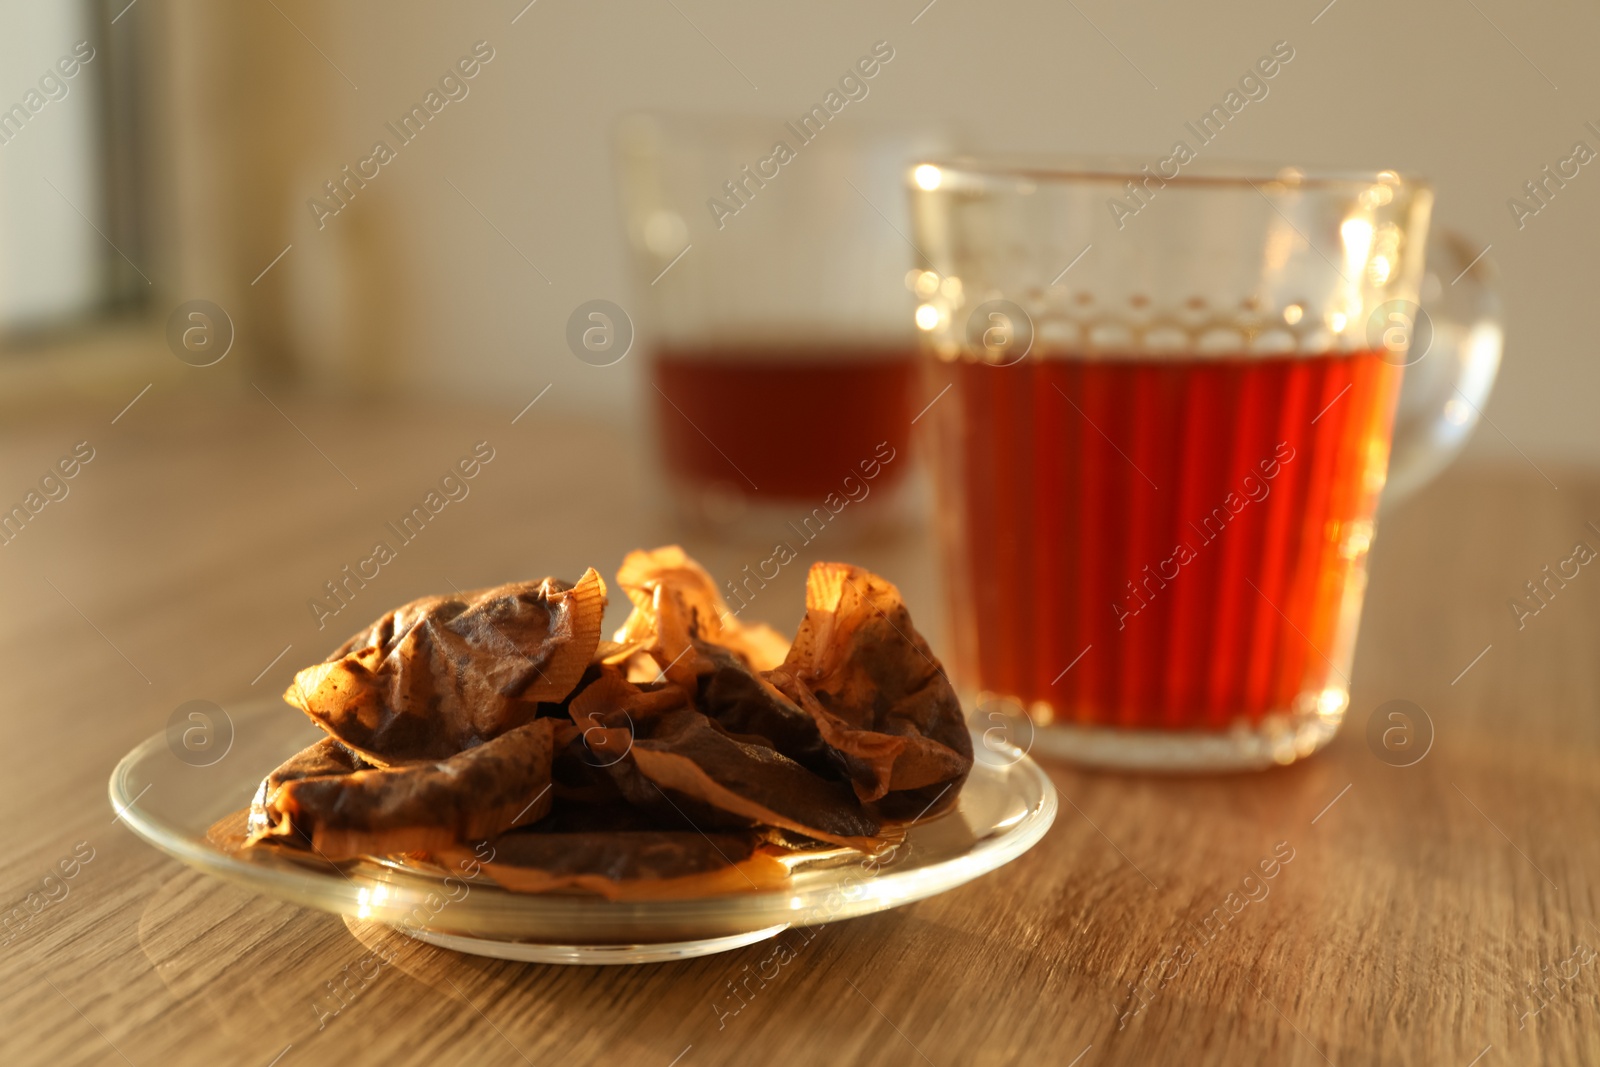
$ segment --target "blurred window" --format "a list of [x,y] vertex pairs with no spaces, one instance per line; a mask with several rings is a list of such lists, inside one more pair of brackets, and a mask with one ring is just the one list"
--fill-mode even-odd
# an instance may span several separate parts
[[[132,128],[123,122],[132,106],[132,82],[107,45],[128,38],[134,31],[128,24],[141,13],[123,0],[110,6],[88,0],[0,0],[0,337],[39,333],[75,323],[124,303],[149,285],[133,219],[125,209],[131,204],[128,159]],[[114,127],[123,131],[125,144],[119,146]]]

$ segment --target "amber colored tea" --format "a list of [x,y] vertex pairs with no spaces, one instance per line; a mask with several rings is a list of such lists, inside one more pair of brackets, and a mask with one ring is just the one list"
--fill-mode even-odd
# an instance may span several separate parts
[[[691,486],[718,487],[756,500],[816,502],[839,490],[842,478],[855,474],[885,441],[898,454],[903,452],[909,432],[917,371],[915,353],[864,347],[856,350],[797,346],[791,349],[769,347],[661,349],[654,360],[655,401],[666,467],[672,475]],[[906,464],[884,466],[879,489],[902,479]]]
[[942,506],[966,509],[948,569],[956,590],[956,663],[963,685],[1021,701],[1037,720],[1138,728],[1220,730],[1274,713],[1342,712],[1347,686],[1337,669],[1353,639],[1375,509],[1386,471],[1390,428],[1401,372],[1374,351],[1306,357],[1035,357],[1005,368],[966,359],[936,364],[934,391],[953,387],[938,405]]

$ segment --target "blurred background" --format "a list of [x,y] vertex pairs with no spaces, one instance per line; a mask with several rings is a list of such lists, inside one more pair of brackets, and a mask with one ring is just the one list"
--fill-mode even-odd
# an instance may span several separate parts
[[[1559,184],[1543,178],[1583,142],[1600,149],[1596,77],[1585,48],[1600,29],[1600,11],[1582,4],[1551,5],[1535,17],[1501,1],[1433,2],[1374,11],[1367,0],[1195,5],[897,0],[893,3],[714,4],[691,0],[632,3],[502,0],[456,4],[178,0],[6,0],[0,21],[0,323],[0,403],[13,412],[73,394],[119,401],[147,383],[248,391],[252,382],[347,397],[394,394],[520,405],[548,385],[565,413],[620,423],[637,417],[646,385],[638,358],[601,367],[573,358],[563,337],[574,308],[600,298],[629,308],[634,297],[612,160],[616,119],[642,107],[778,116],[801,115],[880,40],[895,53],[845,120],[953,129],[965,148],[1117,154],[1156,160],[1275,43],[1287,40],[1295,57],[1208,151],[1217,157],[1417,171],[1437,181],[1436,221],[1481,241],[1504,289],[1508,360],[1472,450],[1579,462],[1600,458],[1592,406],[1600,376],[1587,344],[1600,200],[1585,166]],[[174,308],[197,299],[225,309],[236,332],[229,358],[203,369],[173,359],[163,331]],[[402,145],[388,132],[461,58],[489,57],[421,133]],[[400,147],[363,186],[345,180],[381,137]],[[325,183],[338,181],[350,195],[335,215]],[[1523,188],[1543,179],[1544,204]]]

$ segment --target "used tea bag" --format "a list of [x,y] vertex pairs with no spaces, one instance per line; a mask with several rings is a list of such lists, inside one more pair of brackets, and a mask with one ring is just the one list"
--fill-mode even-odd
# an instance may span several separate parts
[[[635,737],[628,757],[614,768],[623,794],[630,802],[645,805],[658,804],[663,799],[679,808],[690,828],[695,828],[694,812],[702,806],[724,815],[718,825],[763,825],[784,828],[813,838],[872,852],[878,847],[879,822],[864,810],[845,783],[822,778],[765,745],[750,744],[729,736],[704,715],[689,708],[666,714],[654,722],[648,736]],[[673,797],[685,798],[691,804],[682,804]]]
[[362,757],[381,766],[448,758],[536,718],[539,702],[563,701],[579,681],[599,645],[601,620],[606,602],[604,582],[591,568],[574,587],[552,579],[499,586],[460,595],[424,598],[400,607],[345,643],[327,662],[300,671],[284,697]]
[[635,609],[615,636],[615,641],[649,650],[665,677],[689,689],[706,666],[688,653],[691,646],[724,648],[753,670],[763,670],[781,664],[789,642],[766,624],[745,625],[732,614],[708,573],[675,545],[649,551],[630,552],[617,575],[618,583],[633,604]]
[[[312,751],[328,743],[321,741],[264,781],[251,815],[251,844],[269,841],[313,851],[331,862],[358,856],[427,851],[492,837],[516,826],[536,821],[549,812],[554,720],[541,718],[445,760],[363,770],[339,770],[337,760]],[[309,771],[319,759],[331,772],[293,778],[291,765],[298,763]]]
[[811,568],[807,582],[807,611],[783,665],[768,675],[775,686],[813,717],[826,744],[841,756],[846,771],[862,801],[879,801],[891,792],[960,786],[972,764],[971,742],[960,703],[942,668],[913,624],[896,586],[858,567],[820,562]]
[[599,639],[606,587],[592,569],[574,586],[551,579],[419,600],[395,609],[341,646],[327,662],[302,670],[285,697],[331,735],[288,760],[262,783],[248,817],[248,846],[275,844],[335,861],[362,855],[423,854],[448,862],[486,844],[495,850],[482,867],[493,881],[516,891],[578,891],[625,899],[731,892],[781,886],[789,872],[782,857],[826,843],[874,854],[902,837],[905,822],[952,803],[973,762],[970,739],[955,695],[893,585],[858,567],[818,563],[808,575],[806,615],[792,646],[767,626],[738,621],[705,571],[675,546],[628,555],[617,579],[634,608],[612,642]]
[[[778,858],[761,848],[763,836],[755,832],[722,832],[617,830],[602,832],[510,833],[491,841],[492,858],[480,864],[483,872],[495,883],[516,891],[582,890],[613,899],[686,897],[778,887],[788,879],[788,869]],[[474,854],[467,848],[443,851],[438,858],[445,864],[465,861]]]

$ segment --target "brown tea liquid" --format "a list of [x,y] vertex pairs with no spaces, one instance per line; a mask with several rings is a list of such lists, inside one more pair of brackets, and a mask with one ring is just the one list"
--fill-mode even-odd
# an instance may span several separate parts
[[[871,460],[883,441],[904,457],[913,409],[918,358],[914,351],[865,347],[851,349],[830,345],[826,348],[773,346],[665,348],[657,352],[654,367],[654,397],[668,471],[691,485],[715,486],[759,500],[819,503],[828,493],[839,493],[842,478],[861,475],[860,463]],[[899,461],[883,467],[874,488],[885,488],[902,480],[909,465]]]
[[1221,730],[1279,712],[1341,711],[1372,523],[1387,467],[1390,428],[1402,371],[1373,351],[1308,357],[1032,358],[1005,368],[969,360],[937,363],[930,395],[954,387],[932,410],[944,473],[939,506],[964,509],[965,529],[946,568],[954,594],[955,659],[962,686],[1017,699],[1042,721],[1157,729]]

